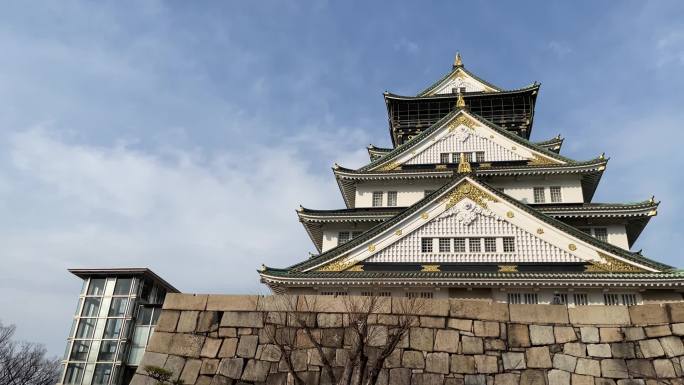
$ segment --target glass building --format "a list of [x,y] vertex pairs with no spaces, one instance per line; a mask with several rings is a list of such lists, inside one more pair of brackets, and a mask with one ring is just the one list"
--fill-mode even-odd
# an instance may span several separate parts
[[68,339],[63,362],[63,371],[60,384],[67,385],[116,385],[129,383],[141,359],[150,336],[154,329],[166,294],[179,291],[147,268],[125,268],[123,269],[69,269],[71,273],[82,279],[83,283]]

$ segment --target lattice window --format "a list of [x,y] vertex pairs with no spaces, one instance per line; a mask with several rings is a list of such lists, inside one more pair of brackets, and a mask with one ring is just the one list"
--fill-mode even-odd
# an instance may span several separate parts
[[515,241],[514,237],[504,237],[503,240],[503,251],[508,253],[513,252],[515,252]]
[[387,291],[381,291],[383,292],[378,292],[377,295],[379,297],[389,297],[391,296],[391,292]]
[[622,304],[628,306],[632,306],[637,305],[637,299],[636,294],[621,294]]
[[415,298],[432,299],[433,297],[433,293],[431,292],[407,292],[406,295],[407,298]]
[[383,202],[383,192],[381,191],[374,191],[372,197],[372,206],[375,207],[381,207]]
[[421,252],[426,253],[431,253],[433,250],[433,239],[431,238],[422,238],[421,241]]
[[396,206],[397,206],[397,191],[388,191],[387,200],[387,205],[391,207]]
[[485,252],[496,252],[497,250],[496,242],[496,238],[487,237],[489,238],[484,238],[484,244]]
[[559,186],[553,186],[551,187],[550,188],[550,192],[551,202],[555,203],[559,203],[562,202],[561,187]]
[[573,293],[573,298],[575,306],[587,306],[589,303],[588,299],[588,295],[585,293]]
[[593,229],[594,235],[594,237],[601,241],[606,242],[608,241],[608,237],[607,228],[599,227]]
[[508,296],[508,303],[511,304],[520,304],[521,302],[521,294],[519,293],[508,293],[507,298]]
[[456,152],[457,153],[452,153],[452,163],[459,163],[460,161],[460,153]]
[[565,305],[568,303],[567,300],[568,299],[567,294],[563,293],[555,293],[552,300],[552,304],[559,305]]
[[371,291],[362,291],[361,294],[361,296],[369,297],[374,295],[373,294]]
[[439,241],[439,252],[443,253],[447,253],[451,252],[451,239],[449,238],[440,238]]
[[450,155],[449,153],[441,153],[440,156],[440,163],[445,164],[449,163]]
[[534,187],[533,189],[534,199],[534,203],[545,203],[545,192],[543,187]]
[[481,163],[485,162],[485,152],[481,151],[479,151],[475,153],[476,155],[476,161],[477,163]]
[[604,295],[604,303],[605,305],[614,306],[620,305],[620,297],[618,294],[606,293]]
[[469,252],[481,252],[481,238],[469,238],[468,240]]
[[462,253],[466,252],[466,245],[465,238],[454,238],[453,243],[454,241],[454,252],[458,252]]
[[524,293],[523,295],[524,303],[527,304],[538,304],[538,294],[536,293]]
[[347,242],[351,239],[350,237],[350,233],[346,231],[342,232],[339,232],[338,235],[338,246]]

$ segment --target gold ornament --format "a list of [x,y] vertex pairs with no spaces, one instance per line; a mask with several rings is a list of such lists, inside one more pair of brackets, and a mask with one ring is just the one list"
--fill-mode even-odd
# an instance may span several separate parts
[[574,251],[578,250],[577,249],[576,245],[572,243],[570,244],[569,244],[568,248],[570,249],[568,250]]
[[427,220],[429,218],[429,214],[425,212],[424,211],[421,215],[421,217],[423,220]]
[[446,202],[446,210],[454,206],[464,199],[468,198],[483,208],[487,208],[487,201],[498,202],[496,198],[488,193],[484,192],[467,181],[464,181],[452,190],[444,199]]
[[544,234],[544,230],[542,228],[538,228],[536,232],[541,235],[542,234]]
[[515,216],[513,212],[512,211],[508,211],[506,214],[507,217],[509,218],[513,218]]
[[455,67],[459,67],[463,66],[463,64],[461,56],[459,52],[458,51],[455,57],[454,64]]
[[368,250],[371,252],[374,252],[376,248],[377,247],[373,244],[371,244],[368,246]]
[[378,171],[390,171],[395,169],[400,165],[396,162],[390,162],[376,169]]
[[585,271],[590,272],[625,272],[629,273],[644,272],[645,270],[619,260],[606,254],[597,251],[598,255],[606,262],[589,261],[590,265],[586,267]]
[[457,108],[465,108],[466,106],[464,99],[462,95],[459,91],[457,100],[456,105]]
[[338,272],[343,271],[356,263],[352,260],[345,260],[346,256],[341,258],[320,268],[316,271]]
[[359,264],[352,266],[348,269],[345,271],[351,271],[360,272],[364,271],[362,265],[357,265]]
[[395,235],[399,236],[402,235],[402,231],[403,230],[399,229],[395,231]]
[[461,125],[463,125],[467,127],[468,128],[473,129],[476,127],[476,123],[474,120],[463,114],[461,114],[453,120],[452,120],[448,126],[449,130],[450,133]]
[[439,267],[441,267],[438,265],[421,265],[422,269],[421,271],[424,272],[438,272],[440,271]]
[[457,172],[460,173],[468,173],[472,172],[472,170],[470,164],[466,159],[464,154],[463,151],[460,155],[458,167]]
[[517,268],[519,267],[516,265],[499,265],[498,268],[499,268],[498,272],[509,273],[511,273],[518,272]]
[[529,165],[550,165],[559,164],[559,162],[555,160],[553,160],[549,158],[543,157],[537,154],[533,154],[533,158],[529,161],[528,162]]

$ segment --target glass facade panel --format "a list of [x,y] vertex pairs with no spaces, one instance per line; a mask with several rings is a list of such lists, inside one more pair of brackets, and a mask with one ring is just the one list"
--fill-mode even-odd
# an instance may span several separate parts
[[101,303],[101,298],[93,297],[87,297],[85,300],[81,315],[83,317],[96,317]]
[[78,328],[76,334],[76,338],[92,338],[97,319],[93,318],[82,318],[79,322]]
[[108,385],[109,381],[112,371],[112,364],[96,364],[93,376],[92,385]]
[[67,367],[64,382],[65,385],[80,385],[82,380],[84,369],[85,364],[69,364]]
[[153,308],[140,306],[142,307],[139,307],[138,313],[136,321],[136,325],[149,325],[151,324]]
[[100,361],[115,361],[116,349],[119,341],[114,340],[112,341],[102,341],[100,348],[99,354],[97,360]]
[[132,281],[132,278],[118,278],[116,282],[114,290],[113,295],[125,295],[125,296],[129,295],[130,290]]
[[91,341],[87,340],[75,340],[72,347],[70,356],[70,360],[77,361],[87,361],[88,352],[90,347]]
[[87,295],[91,296],[102,296],[104,293],[106,279],[91,279],[90,282],[88,290]]
[[111,305],[109,311],[108,316],[113,317],[121,317],[125,315],[126,306],[128,302],[128,298],[112,298]]
[[104,339],[115,339],[119,337],[123,323],[123,319],[108,319],[105,328],[103,336]]

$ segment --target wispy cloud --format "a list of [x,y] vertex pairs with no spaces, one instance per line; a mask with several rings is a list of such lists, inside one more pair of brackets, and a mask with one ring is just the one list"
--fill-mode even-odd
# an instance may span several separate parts
[[417,54],[420,49],[419,44],[414,41],[412,41],[404,37],[402,37],[399,41],[394,44],[394,50],[410,54]]

